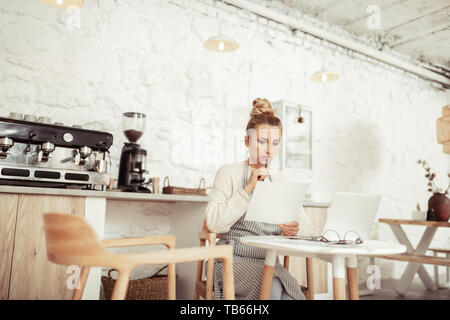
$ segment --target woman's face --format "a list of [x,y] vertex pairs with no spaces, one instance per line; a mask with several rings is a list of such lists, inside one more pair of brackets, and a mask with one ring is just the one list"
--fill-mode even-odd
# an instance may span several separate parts
[[249,164],[260,165],[265,165],[266,163],[270,163],[273,157],[278,151],[280,141],[281,137],[281,132],[280,128],[276,126],[264,125],[260,125],[255,129],[249,129],[245,138],[245,143],[249,150]]

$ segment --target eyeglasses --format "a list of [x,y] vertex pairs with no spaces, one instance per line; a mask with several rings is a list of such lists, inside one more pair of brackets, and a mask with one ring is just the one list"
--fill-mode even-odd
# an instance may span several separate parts
[[[352,230],[345,232],[344,237],[344,239],[341,239],[337,231],[333,230],[328,230],[323,233],[323,234],[320,241],[323,242],[331,244],[362,244],[363,242],[358,232]],[[331,231],[337,234],[339,240],[330,240],[325,237],[325,234]],[[346,237],[348,233],[353,233],[357,235],[358,236],[356,239],[352,240],[346,240]]]
[[[297,237],[299,236],[289,237],[289,239],[316,241],[323,242],[327,244],[347,245],[356,244],[360,244],[364,243],[360,236],[356,231],[350,230],[344,233],[344,239],[341,239],[338,232],[334,230],[330,229],[330,230],[325,231],[322,236],[304,237]],[[337,234],[337,236],[338,240],[330,240],[324,235],[329,232],[333,232]],[[356,239],[352,240],[347,240],[346,238],[348,233],[352,233],[357,235],[358,236]]]

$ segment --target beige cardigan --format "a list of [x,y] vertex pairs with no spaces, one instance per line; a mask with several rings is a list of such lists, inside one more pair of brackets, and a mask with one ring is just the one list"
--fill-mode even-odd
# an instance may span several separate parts
[[[224,165],[217,171],[212,189],[209,195],[210,199],[205,211],[205,217],[208,229],[212,232],[219,233],[224,233],[228,232],[231,226],[247,211],[251,198],[242,187],[242,174],[244,169],[245,161]],[[312,234],[311,224],[308,217],[305,212],[303,206],[300,206],[298,211],[297,220],[299,224],[299,232],[296,234],[307,236]],[[275,172],[269,169],[272,181],[289,181],[281,172]],[[253,168],[249,166],[248,175],[249,179]]]

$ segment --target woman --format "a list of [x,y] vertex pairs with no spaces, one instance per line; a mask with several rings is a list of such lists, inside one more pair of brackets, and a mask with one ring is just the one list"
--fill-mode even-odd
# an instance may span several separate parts
[[[302,206],[299,209],[298,220],[279,225],[243,220],[250,202],[252,193],[256,186],[257,181],[262,181],[268,177],[273,181],[288,181],[281,173],[269,175],[266,165],[270,163],[273,157],[277,153],[282,132],[281,120],[276,117],[268,99],[257,99],[253,100],[253,107],[247,127],[247,134],[245,138],[245,144],[249,150],[249,158],[244,161],[222,166],[217,172],[210,195],[211,199],[206,209],[205,218],[209,231],[218,233],[220,238],[217,244],[231,244],[234,249],[234,274],[236,299],[243,299],[250,300],[259,298],[259,294],[265,259],[265,250],[240,244],[240,237],[252,235],[279,235],[290,236],[298,234],[311,235],[309,222]],[[301,300],[305,299],[297,280],[277,261],[270,295],[270,299]],[[215,299],[222,299],[222,269],[220,260],[215,260],[214,277],[214,291]]]

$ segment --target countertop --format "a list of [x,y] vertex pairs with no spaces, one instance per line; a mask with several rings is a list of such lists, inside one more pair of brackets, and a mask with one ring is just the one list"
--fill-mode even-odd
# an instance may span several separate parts
[[[105,198],[108,200],[137,201],[175,202],[209,202],[209,196],[197,196],[181,195],[159,194],[137,193],[128,192],[112,191],[81,190],[75,189],[45,188],[33,187],[10,186],[0,185],[0,193],[29,194],[52,195],[88,197],[96,197]],[[331,204],[324,202],[319,202],[305,201],[302,206],[311,207],[329,207]]]

